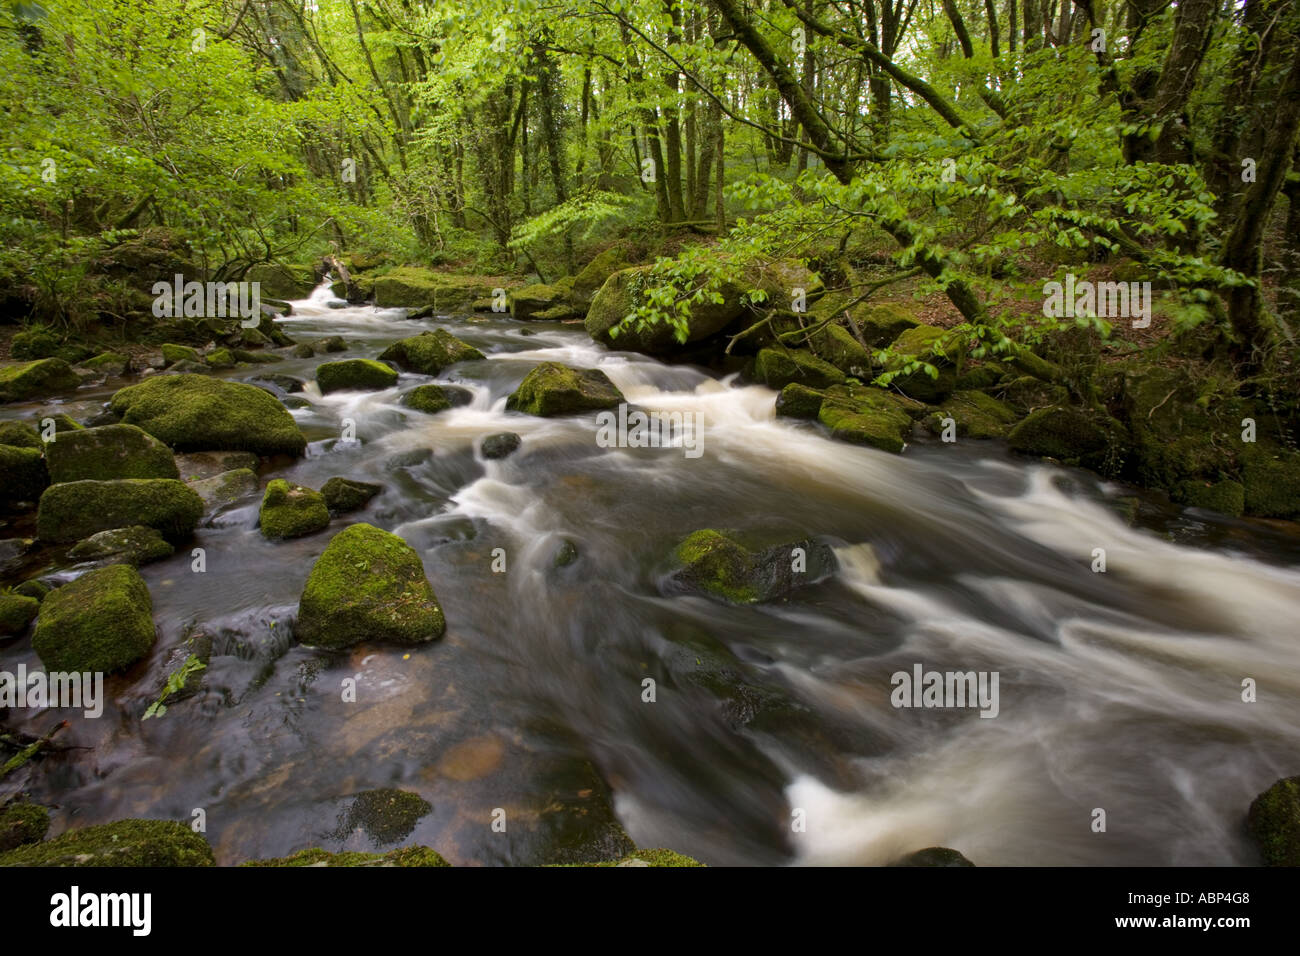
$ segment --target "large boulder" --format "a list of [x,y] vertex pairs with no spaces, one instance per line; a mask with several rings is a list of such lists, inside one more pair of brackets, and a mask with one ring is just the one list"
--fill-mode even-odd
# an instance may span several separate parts
[[539,283],[513,290],[507,295],[507,303],[512,317],[519,320],[568,318],[579,313],[570,305],[569,294],[571,282],[566,283],[545,284]]
[[446,367],[459,362],[484,359],[483,353],[442,329],[438,329],[400,340],[389,346],[379,357],[380,361],[392,362],[407,371],[428,375],[437,375]]
[[245,469],[256,472],[259,466],[258,457],[252,453],[237,451],[206,451],[174,456],[183,480],[192,481],[214,477],[230,471]]
[[110,409],[127,424],[134,424],[181,452],[219,450],[246,451],[261,455],[287,454],[297,456],[305,451],[306,441],[290,413],[272,395],[255,386],[188,374],[172,376],[157,376],[117,391],[110,402]]
[[1017,414],[1010,406],[978,390],[955,391],[938,411],[934,412],[925,419],[926,428],[934,435],[943,435],[946,429],[945,420],[951,418],[956,436],[980,439],[1004,438],[1017,418]]
[[404,307],[413,308],[430,307],[439,312],[469,312],[475,299],[492,296],[494,289],[498,287],[498,281],[490,277],[458,275],[414,267],[400,267],[374,278],[357,278],[354,283],[363,294],[368,290],[376,306],[381,308]]
[[295,632],[301,643],[328,648],[342,648],[366,641],[384,641],[401,644],[423,643],[440,637],[445,629],[445,618],[417,553],[399,537],[367,524],[354,524],[333,537],[311,571],[302,594]]
[[0,445],[0,510],[16,509],[22,502],[35,502],[50,483],[45,461],[39,449]]
[[42,601],[32,644],[46,669],[73,672],[112,672],[126,668],[147,654],[155,640],[151,598],[144,580],[132,566],[117,564],[94,570],[52,592]]
[[956,388],[957,368],[964,354],[964,344],[951,332],[934,326],[917,325],[900,334],[890,346],[892,357],[885,362],[886,372],[900,372],[914,361],[924,363],[936,369],[937,375],[932,377],[922,368],[893,378],[890,385],[909,397],[925,402],[937,404],[945,400]]
[[134,425],[118,424],[60,433],[44,447],[51,482],[58,483],[85,480],[107,480],[133,478],[179,478],[179,472],[172,452],[165,444]]
[[614,407],[625,401],[622,394],[601,370],[593,369],[576,369],[553,362],[544,362],[530,371],[515,391],[507,399],[506,409],[541,416],[553,416]]
[[754,379],[775,389],[781,389],[788,384],[797,383],[813,388],[823,388],[843,383],[846,377],[841,370],[806,350],[764,349],[757,354],[754,365]]
[[342,361],[322,364],[316,370],[317,382],[323,394],[344,390],[371,390],[387,388],[395,385],[398,379],[398,373],[382,362],[366,359],[351,359]]
[[56,394],[77,388],[82,380],[67,362],[59,358],[46,358],[23,363],[0,366],[0,402],[24,401]]
[[1295,867],[1300,866],[1300,775],[1279,780],[1254,799],[1249,808],[1247,821],[1249,830],[1259,847],[1266,865]]
[[101,531],[140,525],[156,529],[172,541],[182,538],[193,532],[205,510],[201,497],[183,482],[172,479],[122,479],[109,481],[77,481],[50,486],[41,496],[37,516],[37,532],[40,539],[54,543],[79,541]]
[[255,472],[247,468],[238,468],[209,477],[196,479],[186,482],[199,495],[208,511],[214,511],[255,495],[260,487],[260,482]]
[[69,551],[68,556],[77,561],[107,564],[128,564],[135,567],[171,556],[175,549],[154,529],[142,525],[99,532],[80,542]]
[[41,450],[43,449],[43,443],[39,434],[36,429],[26,423],[14,420],[0,421],[0,445]]
[[819,409],[818,418],[830,431],[832,438],[855,444],[865,445],[897,454],[903,450],[912,428],[912,412],[925,407],[876,388],[857,386],[837,386],[827,390],[826,397]]
[[211,848],[203,836],[193,831],[187,824],[172,820],[129,819],[65,832],[52,840],[21,847],[0,855],[0,867],[176,867],[213,866],[215,862]]
[[1117,474],[1125,458],[1124,438],[1119,424],[1098,415],[1072,406],[1052,406],[1035,411],[1011,429],[1007,436],[1011,449],[1022,453],[1055,459],[1063,464],[1087,468],[1112,476]]
[[786,596],[794,589],[823,579],[834,571],[836,563],[830,548],[822,543],[806,539],[754,552],[719,530],[703,529],[693,533],[678,545],[675,554],[682,566],[674,576],[680,584],[738,604],[763,602]]
[[309,488],[290,483],[283,479],[275,479],[268,483],[262,502],[259,519],[261,533],[269,539],[283,539],[300,537],[324,529],[330,523],[330,516],[324,495]]
[[577,308],[584,311],[590,306],[597,292],[615,272],[631,267],[623,251],[617,247],[612,247],[597,255],[575,276],[569,298]]
[[1244,456],[1246,460],[1242,472],[1242,482],[1244,486],[1244,508],[1246,513],[1254,516],[1293,519],[1300,519],[1300,454],[1278,448],[1254,448]]

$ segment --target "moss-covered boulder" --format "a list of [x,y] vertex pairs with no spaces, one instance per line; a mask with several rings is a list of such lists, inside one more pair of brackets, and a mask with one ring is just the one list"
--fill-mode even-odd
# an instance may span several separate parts
[[692,303],[687,320],[687,335],[684,343],[678,341],[673,328],[666,323],[619,328],[624,319],[646,302],[646,289],[654,282],[652,265],[621,270],[612,274],[593,297],[583,325],[593,340],[620,350],[664,355],[679,351],[683,345],[706,339],[720,332],[744,311],[743,288],[737,283],[726,283],[718,293],[722,302],[714,302],[712,296],[704,296],[702,301]]
[[1181,482],[1171,491],[1171,498],[1178,503],[1193,507],[1215,511],[1229,516],[1238,517],[1243,514],[1245,507],[1245,489],[1241,483],[1232,479],[1216,480],[1187,479]]
[[[376,306],[383,308],[406,307],[431,307],[442,313],[470,311],[474,300],[492,295],[493,289],[500,286],[499,280],[489,277],[437,272],[417,267],[394,268],[368,283]],[[364,291],[367,281],[359,278],[356,283]]]
[[916,325],[901,333],[889,347],[892,354],[885,362],[885,371],[900,373],[913,362],[921,362],[935,369],[937,375],[933,377],[923,368],[895,376],[890,383],[891,387],[914,399],[933,404],[943,402],[956,388],[957,368],[964,355],[964,345],[953,332],[929,325]]
[[427,384],[416,387],[402,397],[402,403],[408,407],[427,414],[434,414],[452,408],[454,404],[452,397],[442,386],[434,384]]
[[1244,508],[1246,513],[1254,516],[1293,519],[1300,519],[1300,454],[1273,447],[1262,447],[1243,452],[1245,463],[1241,473],[1244,487]]
[[955,391],[939,410],[929,415],[925,420],[926,427],[933,435],[942,436],[945,430],[945,419],[952,418],[957,436],[978,439],[1003,438],[1018,418],[1017,413],[1008,405],[978,390]]
[[57,394],[77,388],[82,379],[67,362],[59,358],[46,358],[27,362],[0,366],[0,402],[10,402],[25,401]]
[[870,377],[873,361],[871,352],[856,339],[849,330],[839,324],[831,324],[812,334],[809,344],[814,354],[846,374],[864,379]]
[[703,863],[672,850],[662,848],[637,849],[615,860],[603,860],[586,863],[564,864],[559,865],[570,867],[637,867],[676,868],[705,867]]
[[217,369],[225,369],[234,368],[237,364],[237,360],[233,352],[227,348],[217,348],[204,356],[204,361],[210,368]]
[[277,263],[265,263],[253,266],[244,276],[245,281],[258,283],[261,296],[282,299],[305,299],[310,295],[316,284],[316,273],[311,265],[304,263],[287,264]]
[[296,456],[304,453],[306,441],[290,413],[269,393],[255,386],[192,375],[155,377],[120,390],[111,399],[110,408],[126,424],[134,424],[163,441],[177,451],[235,450],[262,455],[286,454]]
[[1123,464],[1125,453],[1122,430],[1117,423],[1094,414],[1071,406],[1052,406],[1032,413],[1010,430],[1007,437],[1011,449],[1022,453],[1055,459],[1064,464],[1087,468],[1109,475],[1116,475]]
[[0,637],[10,637],[24,633],[28,625],[36,616],[40,607],[40,601],[34,598],[11,592],[9,593],[0,593]]
[[43,412],[32,417],[33,426],[37,428],[44,434],[48,434],[49,427],[52,423],[54,435],[59,435],[68,432],[81,432],[85,427],[64,413],[54,412]]
[[13,587],[12,593],[32,598],[39,602],[43,600],[53,589],[37,578],[32,578]]
[[107,564],[126,564],[136,567],[168,557],[174,553],[174,547],[154,529],[142,525],[99,532],[78,543],[67,553],[72,560],[83,562],[99,562]]
[[183,361],[197,363],[202,361],[202,357],[198,349],[184,345],[172,343],[164,343],[160,348],[164,361],[170,364]]
[[287,857],[248,861],[240,865],[250,867],[450,867],[449,863],[437,852],[425,846],[410,846],[382,854],[350,851],[335,853],[318,848],[305,849]]
[[807,540],[793,542],[754,552],[723,532],[711,529],[704,529],[693,533],[677,546],[675,556],[682,566],[673,577],[680,584],[738,604],[763,602],[785,596],[797,588],[821,580],[834,571],[836,561],[829,547],[819,542]]
[[183,823],[171,820],[128,819],[66,832],[49,841],[21,847],[0,855],[0,866],[37,867],[180,867],[213,866],[215,861],[211,848],[204,837]]
[[439,638],[445,630],[445,618],[417,553],[398,536],[364,523],[350,526],[333,537],[311,571],[301,596],[295,633],[303,644],[328,648],[342,648],[366,641],[383,641],[401,644],[418,644]]
[[108,351],[101,353],[80,363],[81,368],[89,369],[105,376],[122,376],[131,370],[132,364],[131,357],[125,353]]
[[519,289],[511,290],[507,296],[507,303],[512,317],[521,320],[537,319],[541,313],[547,313],[546,318],[566,318],[579,313],[569,304],[568,290],[559,285],[537,283]]
[[179,473],[172,451],[160,441],[134,425],[116,424],[62,433],[46,445],[45,454],[51,481],[57,483],[85,480],[107,480],[131,478],[179,478]]
[[117,564],[94,570],[54,591],[42,602],[32,643],[43,664],[50,670],[106,673],[124,669],[145,656],[153,645],[155,638],[151,599],[145,581],[132,566]]
[[896,454],[902,452],[911,433],[912,421],[903,399],[875,388],[860,386],[839,386],[828,390],[818,412],[818,420],[829,429],[832,438],[850,443],[869,446]]
[[211,477],[193,480],[187,483],[204,501],[205,509],[210,512],[223,508],[256,495],[260,488],[260,482],[255,472],[245,467],[221,473]]
[[816,419],[826,395],[821,391],[796,382],[792,382],[783,387],[776,400],[775,411],[778,416],[802,419]]
[[407,371],[428,375],[439,375],[446,367],[459,362],[484,359],[483,353],[442,329],[438,329],[400,340],[392,344],[379,356],[380,360],[390,362]]
[[41,450],[43,445],[40,435],[35,428],[23,422],[12,420],[0,422],[0,445]]
[[330,513],[339,514],[351,512],[364,508],[368,502],[384,490],[383,485],[359,481],[336,476],[331,478],[323,485],[321,491]]
[[37,536],[44,541],[57,543],[78,541],[101,531],[140,525],[154,528],[171,540],[182,539],[194,530],[204,511],[203,500],[182,481],[170,479],[122,479],[109,481],[77,481],[50,486],[41,496],[37,516]]
[[17,447],[9,445],[0,445],[0,510],[17,510],[23,503],[36,502],[50,482],[45,461],[39,449]]
[[259,519],[261,533],[269,539],[281,539],[294,538],[317,532],[327,527],[330,521],[330,514],[323,494],[308,488],[290,483],[283,479],[275,479],[268,484],[262,502]]
[[576,369],[553,362],[545,362],[531,370],[518,387],[507,399],[506,409],[541,416],[554,416],[615,407],[626,400],[622,394],[602,371],[595,369]]
[[49,815],[47,809],[35,804],[19,802],[0,808],[0,855],[21,846],[39,843],[43,838],[49,827]]
[[1173,491],[1186,480],[1218,480],[1224,468],[1233,462],[1222,450],[1239,444],[1240,428],[1238,415],[1231,434],[1213,419],[1199,397],[1197,385],[1184,369],[1142,364],[1126,368],[1122,382],[1122,404],[1132,437],[1131,476],[1142,485]]
[[1300,775],[1279,780],[1255,799],[1250,806],[1247,819],[1249,829],[1260,849],[1266,865],[1295,867],[1300,866]]
[[784,350],[774,349],[761,349],[754,362],[754,379],[775,389],[780,389],[793,382],[813,388],[824,388],[845,382],[845,375],[839,369],[806,350]]
[[342,361],[322,364],[316,370],[317,381],[323,394],[341,390],[370,390],[387,388],[397,384],[398,373],[383,362],[367,359],[351,359]]
[[597,255],[575,276],[569,298],[581,311],[585,311],[590,305],[595,295],[612,274],[623,269],[630,268],[632,264],[627,261],[624,251],[615,246]]

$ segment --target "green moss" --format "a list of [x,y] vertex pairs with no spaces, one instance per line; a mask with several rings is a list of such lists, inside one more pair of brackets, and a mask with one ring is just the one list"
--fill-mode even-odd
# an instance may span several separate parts
[[367,359],[350,359],[342,361],[322,364],[316,370],[317,381],[323,394],[341,390],[367,390],[388,388],[396,384],[399,374],[383,362]]
[[777,416],[805,419],[817,419],[825,394],[822,392],[798,383],[790,383],[783,388],[777,398],[775,407]]
[[678,545],[674,555],[684,566],[684,579],[693,586],[739,604],[758,602],[760,596],[753,582],[753,560],[750,551],[721,532],[711,529],[703,529],[693,533]]
[[49,594],[53,589],[37,579],[33,578],[14,586],[12,593],[32,598],[39,602],[44,600],[45,596]]
[[294,346],[291,353],[294,358],[305,359],[311,358],[316,354],[313,345],[304,342]]
[[756,380],[776,389],[780,389],[794,381],[812,388],[824,388],[845,382],[845,374],[829,363],[804,350],[762,349],[755,358],[754,375]]
[[0,509],[13,509],[23,502],[35,502],[49,484],[49,480],[45,461],[40,451],[33,448],[23,448],[0,444]]
[[433,807],[416,793],[395,789],[378,789],[359,793],[341,817],[337,836],[344,840],[354,831],[360,829],[368,835],[376,846],[396,842],[410,835],[420,818],[427,815]]
[[1007,369],[999,363],[993,362],[987,362],[976,366],[967,368],[956,380],[956,389],[961,390],[985,390],[993,387],[1003,380],[1007,373]]
[[4,445],[21,448],[43,449],[43,444],[39,434],[34,428],[20,421],[9,420],[0,422],[0,445]]
[[1248,826],[1261,851],[1266,865],[1295,867],[1300,865],[1300,776],[1280,779],[1252,802],[1248,812]]
[[446,367],[459,362],[484,359],[483,353],[442,329],[399,340],[390,346],[378,357],[383,361],[391,361],[404,370],[427,375],[439,375]]
[[101,531],[140,525],[154,528],[173,541],[190,535],[204,512],[203,500],[182,481],[167,479],[123,479],[108,481],[79,481],[53,485],[42,494],[38,508],[37,529],[39,539],[56,543],[77,541]]
[[613,273],[632,265],[626,261],[623,250],[617,247],[611,247],[593,258],[574,278],[570,295],[575,304],[583,308],[589,306],[596,293]]
[[40,608],[40,600],[15,593],[0,593],[0,636],[9,637],[24,633],[28,625],[36,616]]
[[235,356],[229,348],[218,348],[207,354],[204,358],[204,362],[210,367],[216,369],[223,369],[234,368],[237,363]]
[[402,400],[404,405],[418,411],[429,414],[433,414],[451,408],[453,404],[442,387],[434,384],[425,384],[417,387],[404,395]]
[[41,359],[55,356],[63,346],[59,336],[49,329],[41,327],[21,330],[14,335],[10,343],[10,353],[15,359],[26,360]]
[[290,483],[283,479],[276,479],[269,482],[264,494],[259,517],[261,531],[264,536],[271,539],[283,539],[300,537],[324,529],[330,523],[330,515],[324,496],[312,489]]
[[154,528],[135,526],[99,532],[80,542],[69,551],[69,557],[77,561],[96,561],[127,564],[135,567],[171,556],[175,550]]
[[185,361],[198,363],[203,360],[198,350],[189,346],[171,343],[166,343],[161,346],[162,358],[169,364]]
[[965,350],[954,335],[947,330],[929,325],[917,325],[907,329],[898,336],[890,346],[893,355],[885,363],[886,371],[899,371],[914,360],[928,364],[937,370],[937,377],[932,377],[923,369],[893,378],[889,386],[919,401],[937,404],[945,400],[956,389],[957,367]]
[[839,387],[828,390],[817,417],[830,431],[832,438],[855,444],[866,445],[896,454],[902,451],[911,432],[912,420],[907,411],[905,401],[878,389],[866,387]]
[[253,364],[270,364],[283,361],[283,357],[272,353],[251,351],[236,348],[229,351],[235,362]]
[[283,299],[302,299],[309,296],[315,285],[315,272],[312,266],[307,264],[295,264],[265,263],[254,266],[245,275],[245,281],[259,283],[259,291],[261,296]]
[[318,848],[306,849],[287,857],[248,861],[241,865],[252,867],[302,867],[306,866],[349,867],[373,866],[378,867],[450,867],[449,863],[437,852],[425,846],[411,846],[381,854],[358,852],[332,853]]
[[1121,437],[1115,424],[1076,408],[1068,406],[1054,406],[1034,412],[1014,427],[1007,435],[1010,448],[1022,453],[1053,458],[1065,464],[1088,468],[1108,474],[1115,474],[1123,457]]
[[718,292],[722,302],[714,302],[711,295],[706,301],[691,302],[686,321],[686,338],[684,343],[677,340],[674,328],[663,322],[615,331],[625,317],[633,313],[643,302],[643,288],[653,281],[653,266],[640,266],[614,272],[593,296],[583,325],[593,340],[619,350],[663,355],[679,351],[683,345],[699,341],[718,333],[743,313],[745,307],[742,297],[745,290],[739,283],[726,282]]
[[297,456],[305,451],[306,441],[289,412],[269,393],[255,386],[186,374],[158,376],[120,390],[112,398],[110,408],[127,424],[135,424],[179,451],[235,450],[264,455],[287,454]]
[[124,375],[131,366],[131,360],[129,355],[110,351],[102,353],[80,363],[81,367],[91,369],[109,375]]
[[126,668],[147,654],[155,639],[151,599],[145,582],[134,568],[119,564],[93,570],[51,593],[41,605],[32,645],[48,670],[111,672]]
[[1267,450],[1259,449],[1249,455],[1242,472],[1245,513],[1255,516],[1294,519],[1300,518],[1300,454],[1279,451],[1275,456],[1270,456]]
[[29,803],[17,803],[4,807],[0,807],[0,855],[23,845],[39,843],[43,838],[49,827],[49,814],[45,807]]
[[571,864],[557,864],[566,867],[634,867],[638,866],[661,867],[705,867],[703,863],[672,850],[659,848],[660,849],[637,849],[619,859]]
[[28,362],[0,367],[0,402],[24,401],[74,389],[80,384],[80,378],[67,362],[59,358],[47,358]]
[[45,452],[51,482],[58,483],[86,480],[107,480],[133,478],[179,478],[179,472],[171,450],[159,440],[134,425],[115,424],[59,434],[46,445]]
[[[461,275],[437,272],[417,267],[398,267],[374,278],[370,285],[376,306],[383,308],[429,306],[441,312],[467,311],[475,299],[492,295],[492,290],[501,284],[491,277]],[[357,277],[356,284],[364,294],[367,280]]]
[[545,362],[532,369],[506,401],[507,410],[542,416],[553,416],[616,407],[626,399],[602,371],[595,369],[576,369],[553,362]]
[[1004,403],[982,392],[974,390],[957,391],[943,404],[942,409],[927,417],[926,425],[931,434],[942,435],[944,429],[943,420],[949,416],[953,419],[957,436],[979,439],[1003,438],[1016,420],[1017,413]]
[[352,480],[337,476],[329,479],[322,488],[321,492],[330,512],[336,514],[352,512],[361,509],[374,497],[383,491],[382,485]]
[[296,631],[301,643],[330,648],[346,647],[365,641],[386,641],[402,644],[422,643],[440,637],[445,629],[445,619],[416,552],[399,537],[367,524],[356,524],[335,535],[311,571],[301,596]]
[[215,859],[206,840],[180,821],[129,819],[67,832],[47,842],[22,847],[0,855],[0,866],[65,867],[147,867],[212,866]]
[[507,303],[512,317],[521,320],[533,319],[540,313],[550,310],[558,306],[565,306],[564,310],[565,316],[574,314],[575,310],[567,306],[567,292],[557,284],[551,285],[539,283],[512,290],[507,294]]
[[866,377],[872,368],[873,362],[871,352],[866,348],[843,326],[836,324],[830,324],[812,335],[810,345],[814,353],[819,357],[849,375]]
[[1176,487],[1172,494],[1174,500],[1186,505],[1216,511],[1236,518],[1243,514],[1245,505],[1245,489],[1241,483],[1233,480],[1210,481],[1198,480],[1185,480]]
[[44,433],[47,421],[52,421],[54,425],[54,431],[56,435],[68,432],[76,432],[84,430],[83,426],[64,413],[40,413],[33,417],[33,424]]

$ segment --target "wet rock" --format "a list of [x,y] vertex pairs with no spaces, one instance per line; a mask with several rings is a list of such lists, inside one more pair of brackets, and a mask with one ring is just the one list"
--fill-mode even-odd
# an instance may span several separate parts
[[929,415],[925,420],[926,427],[933,435],[940,436],[944,433],[944,419],[949,418],[953,420],[956,436],[977,439],[992,439],[1005,437],[1009,429],[1017,420],[1017,413],[1007,405],[980,391],[968,390],[954,392],[942,405],[941,409]]
[[567,567],[578,560],[579,554],[577,547],[572,541],[565,539],[558,548],[552,564],[557,568]]
[[229,471],[207,478],[199,479],[188,482],[191,488],[202,498],[207,511],[211,512],[255,495],[260,491],[260,483],[256,473],[249,469],[242,468]]
[[305,342],[295,345],[290,353],[294,358],[307,359],[314,357],[315,351],[314,347],[310,344]]
[[587,863],[561,864],[568,866],[607,867],[671,867],[675,868],[690,867],[705,867],[703,863],[672,850],[661,848],[653,849],[636,849],[617,860],[606,860]]
[[366,359],[352,359],[343,361],[321,364],[316,370],[317,381],[323,394],[341,390],[373,390],[391,387],[397,383],[398,373],[382,362]]
[[0,855],[0,867],[172,867],[213,866],[215,861],[207,840],[184,823],[168,820],[128,819],[66,832],[49,841],[21,847]]
[[46,597],[53,589],[38,579],[33,578],[16,585],[13,589],[12,593],[32,598],[40,602]]
[[603,372],[597,369],[575,369],[553,362],[545,362],[533,369],[509,397],[506,404],[507,410],[542,416],[553,416],[614,407],[625,401],[624,397]]
[[335,335],[320,340],[317,344],[318,350],[324,353],[336,353],[346,351],[348,347],[346,342],[340,335]]
[[1249,808],[1247,822],[1249,830],[1260,850],[1266,866],[1300,866],[1300,776],[1281,779],[1254,799]]
[[1209,481],[1188,479],[1181,482],[1171,491],[1171,497],[1174,501],[1188,506],[1210,510],[1234,517],[1240,517],[1245,509],[1245,488],[1240,482],[1232,480]]
[[42,494],[38,509],[37,524],[38,538],[55,543],[78,541],[101,531],[140,525],[154,528],[172,541],[190,535],[203,515],[203,500],[182,481],[167,479],[122,479],[109,481],[79,481],[53,485]]
[[673,577],[680,584],[738,604],[758,603],[786,596],[795,589],[822,580],[834,571],[836,565],[833,553],[827,545],[815,541],[805,540],[753,552],[729,536],[712,529],[703,529],[688,536],[676,549],[675,556],[683,566]]
[[107,564],[125,564],[136,567],[171,556],[175,549],[154,528],[134,526],[102,531],[79,542],[67,553],[70,558],[79,562],[99,562]]
[[321,491],[330,513],[337,514],[353,512],[365,507],[368,502],[384,490],[384,485],[358,481],[336,476],[331,478],[323,485]]
[[[172,649],[162,669],[155,696],[166,707],[194,696],[202,689],[206,672],[206,667],[210,661],[213,648],[213,637],[204,631],[197,631],[190,634],[178,645]],[[202,669],[189,669],[179,689],[169,690],[171,675],[182,673],[191,657],[203,665]]]
[[44,447],[47,465],[52,483],[96,480],[166,478],[179,478],[179,472],[171,450],[163,443],[138,427],[127,424],[115,424],[59,434]]
[[507,303],[512,317],[519,320],[546,318],[566,318],[579,314],[569,303],[569,294],[573,281],[571,277],[567,283],[544,284],[539,283],[513,290],[508,294]]
[[754,379],[775,389],[780,389],[790,383],[797,383],[813,388],[824,388],[845,382],[845,375],[839,369],[805,350],[794,350],[764,349],[759,352],[754,364]]
[[419,819],[432,811],[432,805],[415,793],[396,789],[379,789],[359,793],[341,816],[336,836],[341,840],[358,830],[363,831],[376,846],[395,843],[409,836]]
[[[415,410],[428,414],[434,414],[451,408],[460,403],[453,400],[452,389],[434,384],[428,384],[418,386],[405,394],[402,399],[403,404]],[[455,392],[465,392],[461,388]]]
[[175,375],[209,375],[212,369],[204,363],[185,360],[176,363],[168,367],[163,374],[168,376]]
[[302,594],[295,633],[302,644],[338,649],[366,641],[386,641],[401,644],[423,643],[440,637],[445,629],[444,617],[417,553],[399,537],[367,524],[356,524],[335,535],[311,571]]
[[519,448],[521,443],[521,437],[515,432],[503,432],[487,436],[482,442],[481,451],[484,458],[490,460],[501,459],[507,457]]
[[793,382],[784,386],[777,398],[775,406],[776,414],[781,417],[789,417],[801,419],[816,419],[825,397],[823,392],[798,383]]
[[0,510],[18,510],[26,505],[37,501],[49,483],[49,479],[44,458],[38,449],[0,445]]
[[164,361],[169,365],[180,362],[200,363],[202,359],[200,352],[195,348],[185,345],[166,343],[161,346],[161,350]]
[[265,859],[245,862],[243,866],[258,867],[449,867],[449,863],[435,851],[425,846],[411,846],[380,854],[357,852],[332,853],[319,848],[306,849],[287,857]]
[[40,843],[49,827],[49,814],[45,807],[29,803],[15,803],[0,808],[0,855],[21,846]]
[[263,390],[251,385],[206,378],[195,374],[154,378],[119,390],[112,398],[110,408],[127,424],[134,424],[181,452],[220,450],[246,451],[261,455],[286,454],[299,457],[304,451],[307,442],[292,417],[280,402]]
[[888,864],[892,867],[971,867],[976,866],[958,851],[943,847],[931,847],[916,851]]
[[186,454],[176,455],[175,459],[182,479],[188,482],[214,477],[232,471],[243,469],[256,471],[259,465],[259,459],[254,453],[235,451],[204,451]]
[[54,591],[42,602],[32,645],[48,670],[111,672],[126,668],[147,654],[155,640],[151,598],[144,581],[135,569],[126,565],[113,565],[92,571]]
[[841,441],[873,447],[896,454],[903,451],[913,423],[904,400],[878,389],[859,387],[838,387],[828,390],[818,413],[819,420],[830,429],[831,437]]
[[34,542],[30,539],[16,538],[0,539],[0,574],[6,574],[22,565],[24,557],[31,549]]
[[34,598],[15,593],[0,593],[0,637],[12,637],[24,633],[30,623],[36,616],[40,607],[40,601]]
[[396,341],[379,355],[380,361],[390,361],[406,371],[429,375],[439,375],[446,367],[459,362],[484,359],[483,353],[442,329]]
[[1072,406],[1052,406],[1032,413],[1008,432],[1008,443],[1013,450],[1042,457],[1049,457],[1068,465],[1075,465],[1111,475],[1115,474],[1124,457],[1123,441],[1117,424]]
[[305,384],[303,380],[292,376],[281,374],[269,374],[265,375],[259,375],[256,381],[266,383],[278,389],[287,394],[294,394],[302,391]]
[[262,502],[259,519],[262,534],[269,539],[284,539],[300,537],[324,529],[330,522],[329,512],[324,496],[317,491],[279,479],[274,479],[268,484]]
[[59,358],[46,358],[23,363],[0,365],[0,403],[31,400],[75,389],[82,380],[67,362]]
[[18,448],[43,449],[43,443],[39,434],[36,429],[25,423],[13,420],[0,422],[0,444]]

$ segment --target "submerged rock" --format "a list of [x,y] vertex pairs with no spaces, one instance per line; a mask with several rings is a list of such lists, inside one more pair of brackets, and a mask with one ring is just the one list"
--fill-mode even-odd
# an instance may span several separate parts
[[385,641],[402,644],[424,643],[442,636],[446,621],[417,553],[399,537],[365,523],[350,526],[333,537],[311,571],[301,596],[295,635],[304,644],[336,649],[367,641]]
[[0,366],[0,402],[14,402],[35,399],[75,389],[82,380],[67,362],[59,358],[46,358],[23,363]]
[[262,534],[269,539],[284,539],[300,537],[324,529],[330,523],[330,516],[324,495],[309,488],[290,483],[283,479],[274,479],[267,486],[261,506],[259,521]]
[[214,866],[213,853],[205,838],[180,821],[166,820],[128,819],[66,832],[49,841],[21,847],[0,855],[0,867],[171,867]]
[[287,454],[298,457],[305,451],[306,441],[290,413],[272,396],[256,386],[193,375],[179,375],[153,378],[120,390],[111,398],[110,407],[127,424],[135,424],[180,452],[222,451],[246,451],[261,455]]
[[833,553],[827,545],[809,539],[754,552],[727,535],[712,529],[703,529],[688,536],[676,549],[675,556],[683,566],[674,576],[679,583],[738,604],[758,603],[786,596],[796,588],[822,580],[835,570],[836,564]]
[[61,433],[44,448],[52,483],[92,480],[167,478],[174,479],[180,476],[172,451],[159,440],[136,426],[127,424],[116,424]]
[[553,362],[545,362],[533,368],[506,402],[506,409],[541,416],[552,416],[615,407],[626,400],[602,370],[594,369],[575,369]]
[[41,496],[37,515],[37,534],[41,540],[57,543],[78,541],[101,531],[140,525],[156,529],[172,541],[182,538],[193,532],[203,514],[204,506],[202,499],[182,481],[171,479],[122,479],[109,481],[78,481],[50,486]]
[[428,375],[439,375],[446,367],[459,362],[484,359],[483,353],[442,329],[396,341],[378,356],[381,361],[390,361],[407,371]]
[[40,607],[40,600],[16,593],[0,593],[0,637],[9,637],[23,634],[32,620],[36,617]]
[[134,526],[103,531],[82,540],[67,553],[74,560],[84,562],[94,561],[111,564],[126,564],[135,567],[171,556],[175,549],[155,529],[142,526]]
[[126,565],[113,565],[92,571],[54,591],[42,602],[32,645],[48,670],[111,672],[126,668],[147,654],[155,640],[151,598],[144,580],[134,568]]
[[340,817],[337,835],[342,840],[355,831],[362,830],[376,846],[395,843],[410,835],[419,820],[432,810],[432,805],[415,793],[396,789],[378,789],[359,793]]
[[398,373],[382,362],[366,359],[350,359],[342,361],[321,364],[316,370],[317,381],[323,394],[341,390],[371,390],[387,388],[396,384],[398,380]]
[[507,457],[519,448],[521,443],[521,437],[515,432],[503,432],[487,436],[481,444],[481,451],[484,458],[490,460],[495,460]]
[[320,490],[331,513],[338,514],[356,511],[364,507],[373,498],[385,490],[383,485],[358,481],[336,476],[329,479]]
[[1259,847],[1266,865],[1295,867],[1300,865],[1300,775],[1279,780],[1251,802],[1247,821],[1250,832]]

